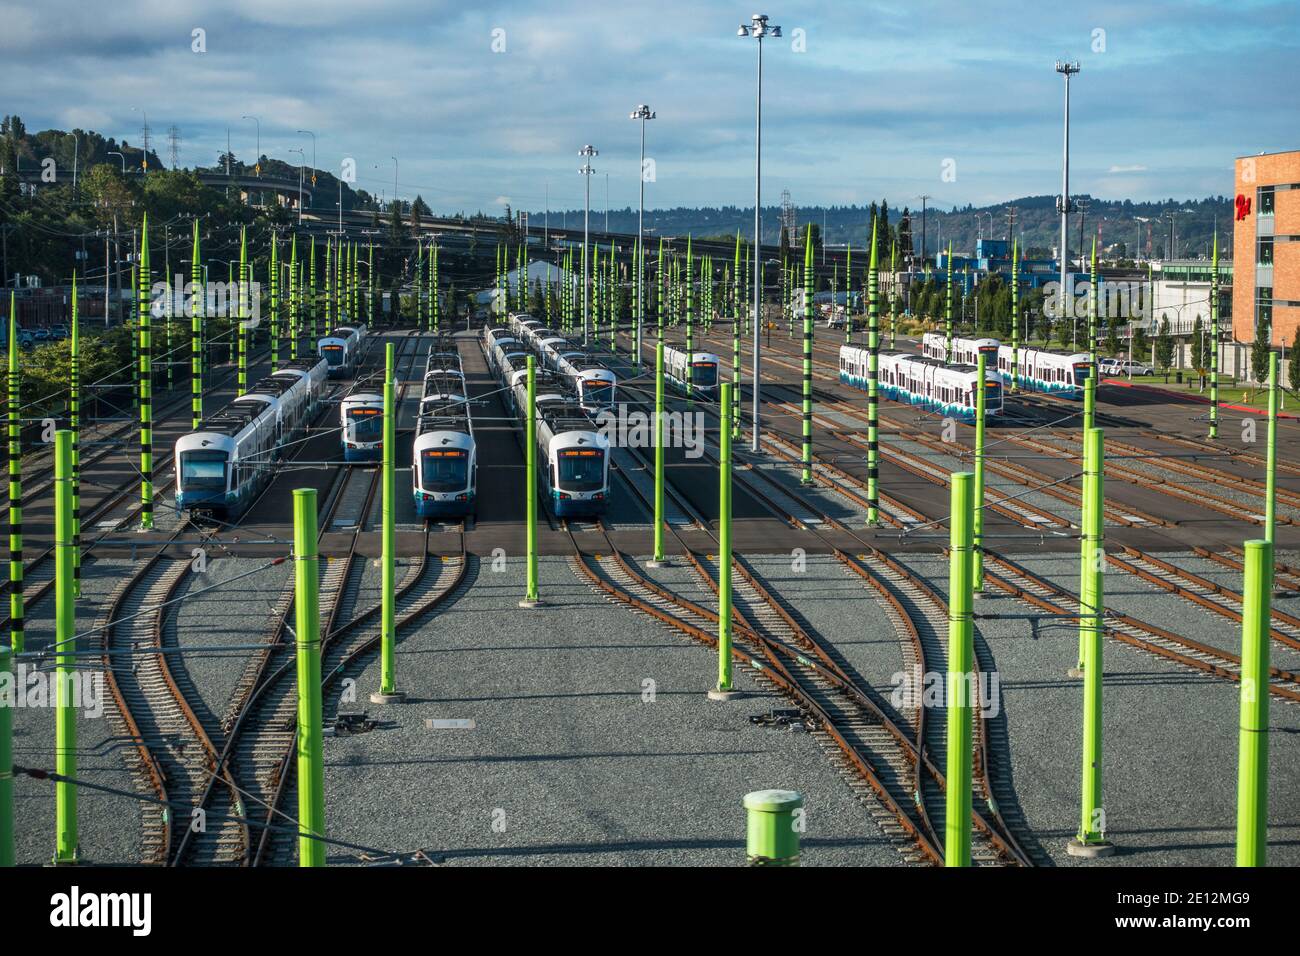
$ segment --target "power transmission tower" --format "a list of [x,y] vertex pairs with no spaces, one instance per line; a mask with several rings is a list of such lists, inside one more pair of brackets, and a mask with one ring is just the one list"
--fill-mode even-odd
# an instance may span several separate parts
[[787,233],[791,238],[792,243],[797,229],[796,214],[795,209],[792,203],[789,189],[782,190],[780,222],[782,226],[787,230]]
[[178,166],[179,149],[181,142],[181,137],[180,132],[177,126],[173,125],[168,129],[169,150],[171,166],[174,171]]
[[1007,221],[1007,240],[1009,244],[1015,235],[1015,224],[1017,216],[1017,210],[1015,206],[1008,206],[1003,216]]
[[145,120],[140,131],[141,135],[142,165],[147,164],[147,160],[148,154],[151,148],[151,137],[152,129]]

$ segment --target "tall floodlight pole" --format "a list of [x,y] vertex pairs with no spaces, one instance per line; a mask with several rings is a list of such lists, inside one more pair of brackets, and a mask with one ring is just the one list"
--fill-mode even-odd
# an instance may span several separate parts
[[1069,145],[1070,77],[1080,71],[1080,65],[1078,61],[1057,60],[1055,64],[1055,71],[1062,74],[1065,80],[1064,107],[1063,176],[1062,194],[1057,201],[1057,210],[1061,217],[1060,260],[1060,281],[1059,314],[1063,320],[1067,315],[1066,305],[1069,300],[1067,284],[1068,254],[1068,215],[1074,208],[1069,197]]
[[644,302],[644,257],[642,251],[644,239],[643,228],[645,170],[645,122],[656,118],[656,113],[644,104],[640,104],[630,115],[630,119],[641,120],[639,184],[638,230],[636,259],[637,277],[636,294],[637,298],[635,340],[635,364],[639,368],[641,364],[642,337]]
[[589,282],[590,278],[588,262],[589,248],[590,179],[595,170],[590,164],[590,158],[598,155],[598,151],[588,143],[578,153],[585,159],[579,171],[584,176],[585,188],[584,229],[584,238],[582,254],[582,284],[583,346],[587,346],[589,342]]
[[754,38],[757,42],[755,179],[754,246],[752,413],[751,449],[755,453],[759,452],[760,432],[760,362],[762,267],[761,238],[761,128],[762,106],[762,40],[768,36],[776,38],[781,36],[781,26],[769,25],[768,15],[753,14],[749,25],[741,23],[736,36]]
[[305,154],[301,147],[292,147],[287,150],[289,152],[298,152],[300,156],[300,179],[298,193],[298,208],[297,212],[298,226],[301,227],[302,223],[302,203],[304,180]]
[[249,115],[244,115],[240,118],[247,120],[252,119],[256,125],[256,138],[255,175],[260,179],[260,117]]
[[313,189],[315,188],[317,182],[316,175],[316,135],[314,131],[306,130],[297,130],[297,135],[308,135],[312,137],[313,151],[313,174],[311,178]]

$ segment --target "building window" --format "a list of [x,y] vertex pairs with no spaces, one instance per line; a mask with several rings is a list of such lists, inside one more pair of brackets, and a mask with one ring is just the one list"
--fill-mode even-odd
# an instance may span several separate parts
[[1259,237],[1257,240],[1257,264],[1261,266],[1272,266],[1274,261],[1274,241],[1272,237]]
[[1272,294],[1272,287],[1257,287],[1256,292],[1255,315],[1255,325],[1256,333],[1261,328],[1271,328],[1273,303]]
[[1274,215],[1274,193],[1275,191],[1273,186],[1258,187],[1257,194],[1257,215]]

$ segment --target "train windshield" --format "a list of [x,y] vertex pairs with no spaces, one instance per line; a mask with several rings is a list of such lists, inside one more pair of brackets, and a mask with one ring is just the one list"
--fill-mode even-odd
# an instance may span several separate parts
[[992,382],[985,382],[985,397],[986,409],[997,409],[1001,407],[1002,399],[1002,387],[1000,383]]
[[1084,387],[1090,376],[1091,366],[1086,363],[1078,363],[1074,365],[1074,384],[1080,387]]
[[421,486],[425,491],[440,492],[464,491],[468,483],[468,452],[464,449],[426,449],[421,452]]
[[344,347],[341,345],[334,344],[322,346],[321,351],[324,358],[329,366],[334,367],[342,365],[344,360]]
[[581,382],[583,402],[588,405],[597,405],[603,407],[610,407],[613,403],[613,383],[607,380],[589,379]]
[[382,409],[370,407],[352,407],[347,410],[348,438],[353,441],[364,442],[374,442],[382,440],[383,427],[383,416]]
[[706,388],[715,386],[717,382],[717,364],[713,362],[707,362],[693,361],[692,366],[692,383],[697,386]]
[[597,449],[563,449],[558,454],[559,487],[564,491],[577,492],[600,491],[604,485],[604,452]]
[[222,451],[200,451],[186,451],[181,453],[181,487],[183,491],[226,491],[226,475],[227,453]]

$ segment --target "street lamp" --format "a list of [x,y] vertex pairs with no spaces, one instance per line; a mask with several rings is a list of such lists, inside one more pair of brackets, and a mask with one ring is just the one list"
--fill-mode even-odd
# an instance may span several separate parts
[[312,179],[313,189],[317,185],[316,170],[316,135],[314,131],[306,130],[297,130],[297,134],[302,135],[309,135],[312,137],[313,149],[313,172]]
[[[1057,200],[1057,210],[1061,217],[1060,260],[1060,290],[1059,301],[1061,318],[1066,317],[1066,304],[1068,300],[1067,281],[1068,255],[1068,214],[1075,209],[1069,198],[1069,143],[1070,77],[1080,71],[1079,61],[1057,60],[1055,64],[1055,71],[1063,75],[1065,80],[1064,101],[1063,178],[1062,194]],[[1072,326],[1075,317],[1071,316]]]
[[125,176],[126,171],[125,166],[125,158],[123,153],[116,151],[109,151],[106,155],[118,155],[121,161],[122,174]]
[[255,122],[257,131],[256,138],[255,171],[256,177],[260,178],[260,117],[249,115],[243,115],[241,118],[245,120],[251,119]]
[[299,147],[293,147],[288,149],[289,152],[298,152],[300,155],[300,177],[298,203],[298,225],[301,226],[302,222],[302,201],[304,178],[305,154],[304,150]]
[[754,243],[753,362],[752,409],[752,450],[756,454],[759,450],[760,402],[760,350],[762,253],[761,248],[761,147],[762,41],[766,36],[781,37],[781,27],[769,24],[767,15],[753,14],[749,25],[741,24],[737,31],[737,37],[753,37],[757,42],[756,118],[755,179]]
[[640,104],[630,115],[631,120],[641,120],[638,226],[637,255],[639,259],[636,265],[637,271],[637,311],[635,335],[635,365],[640,368],[642,360],[642,331],[644,320],[643,286],[644,263],[645,259],[643,246],[644,240],[643,222],[645,170],[645,122],[656,118],[656,113],[644,104]]
[[585,158],[584,164],[579,170],[580,174],[584,175],[586,198],[584,212],[584,239],[582,260],[583,276],[583,343],[586,347],[589,342],[589,286],[588,257],[589,216],[590,206],[590,176],[595,170],[590,164],[590,158],[598,154],[598,150],[588,144],[579,150],[579,155]]

